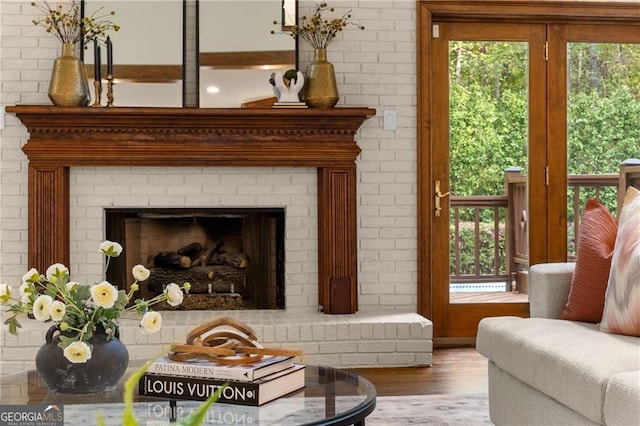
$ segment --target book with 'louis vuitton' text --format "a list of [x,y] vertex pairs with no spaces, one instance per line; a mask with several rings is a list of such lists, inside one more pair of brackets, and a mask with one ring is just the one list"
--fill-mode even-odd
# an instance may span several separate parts
[[173,399],[193,400],[204,401],[222,386],[227,384],[217,402],[223,403],[259,406],[300,389],[305,386],[305,366],[297,364],[287,369],[254,381],[232,381],[220,379],[202,378],[183,376],[174,376],[145,373],[138,383],[138,393],[142,396],[152,396]]

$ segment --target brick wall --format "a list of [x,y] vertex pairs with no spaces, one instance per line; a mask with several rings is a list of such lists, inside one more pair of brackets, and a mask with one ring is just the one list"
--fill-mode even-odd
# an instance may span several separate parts
[[74,271],[74,280],[81,282],[92,282],[101,274],[103,257],[96,251],[104,236],[104,206],[121,208],[210,207],[285,207],[286,293],[286,310],[313,312],[317,311],[318,290],[317,279],[317,197],[315,169],[299,168],[284,169],[258,168],[252,169],[218,168],[71,168],[70,186],[71,210],[70,260]]
[[[363,32],[349,26],[328,49],[328,60],[334,64],[340,95],[338,106],[366,106],[378,109],[378,114],[365,122],[357,138],[362,151],[358,161],[358,212],[359,304],[361,312],[374,312],[381,308],[403,312],[415,312],[417,276],[416,89],[416,6],[415,0],[363,1],[330,1],[339,13],[352,9],[353,18],[367,28]],[[183,201],[215,196],[229,205],[247,205],[249,200],[271,205],[282,198],[296,199],[286,213],[295,212],[295,220],[287,218],[288,238],[297,238],[295,244],[289,242],[287,259],[315,255],[315,172],[308,170],[273,171],[265,183],[265,170],[186,170],[178,177],[176,169],[137,169],[115,170],[107,176],[104,169],[73,169],[72,200],[72,263],[77,265],[80,274],[93,275],[100,260],[95,253],[96,242],[103,238],[96,226],[103,221],[100,206],[110,206],[111,200],[130,206],[139,206],[141,193],[156,207],[178,207]],[[1,104],[50,104],[46,94],[52,63],[59,51],[58,41],[30,22],[37,16],[29,1],[1,0],[0,5]],[[5,126],[0,135],[0,281],[17,284],[27,266],[27,161],[21,149],[29,134],[14,116],[5,116]],[[309,299],[292,304],[316,303],[315,266],[312,259],[303,261],[294,281],[299,283],[299,297]],[[206,193],[198,184],[187,192],[183,187],[171,184],[176,178],[184,180],[212,179],[216,180],[239,179],[242,183],[218,194]],[[385,108],[395,108],[397,115],[397,130],[382,129],[382,113]],[[301,41],[300,64],[302,70],[312,58],[312,50]],[[317,1],[300,0],[300,13],[309,15]],[[92,224],[86,229],[77,222],[82,216]],[[308,246],[307,255],[294,250]],[[124,184],[133,181],[133,188]]]

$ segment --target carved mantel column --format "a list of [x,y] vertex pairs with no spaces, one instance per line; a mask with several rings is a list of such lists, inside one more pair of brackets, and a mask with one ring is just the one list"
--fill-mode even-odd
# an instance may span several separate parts
[[36,267],[42,274],[50,264],[57,263],[70,264],[69,243],[70,222],[69,199],[69,167],[61,166],[42,166],[30,163],[28,171],[28,241],[29,245],[28,252],[29,268]]
[[315,167],[318,171],[318,265],[319,304],[326,313],[352,313],[357,311],[357,286],[356,159],[360,152],[354,137],[365,119],[376,114],[373,108],[293,109],[131,108],[71,108],[48,106],[22,105],[7,107],[7,112],[15,114],[29,130],[31,136],[23,149],[29,160],[29,266],[42,270],[55,262],[69,263],[69,168],[76,166],[135,166],[214,167],[219,166],[254,167]]

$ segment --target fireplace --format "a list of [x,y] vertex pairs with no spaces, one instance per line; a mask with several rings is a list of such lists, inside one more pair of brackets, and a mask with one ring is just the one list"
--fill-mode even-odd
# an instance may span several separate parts
[[[303,350],[302,363],[346,367],[431,365],[432,323],[414,312],[400,312],[382,302],[358,309],[358,285],[363,293],[376,294],[365,282],[358,284],[356,162],[360,150],[355,140],[360,124],[376,111],[368,108],[334,108],[327,110],[109,108],[64,108],[49,106],[21,105],[6,108],[18,117],[30,132],[23,149],[28,159],[28,266],[41,270],[57,260],[69,266],[80,281],[100,275],[104,260],[96,248],[105,236],[105,209],[209,207],[281,207],[285,208],[286,309],[234,310],[227,315],[251,325],[263,345]],[[156,356],[160,348],[184,341],[189,330],[220,315],[214,311],[163,311],[163,331],[152,335],[141,335],[137,320],[124,320],[120,331],[122,340],[128,343],[130,359],[142,362]],[[33,360],[24,355],[36,353],[47,324],[27,322],[30,338],[2,348],[2,373],[33,368]],[[228,198],[212,193],[212,187],[235,195]],[[269,180],[272,189],[264,191],[264,180]],[[193,197],[194,187],[201,187],[198,197]]]
[[286,109],[146,108],[66,108],[37,105],[8,106],[5,111],[15,114],[29,130],[30,136],[23,149],[29,160],[29,229],[28,264],[41,270],[56,261],[70,265],[70,201],[70,167],[314,167],[317,171],[317,304],[307,308],[328,313],[355,313],[358,309],[357,259],[356,170],[355,160],[361,151],[354,138],[363,121],[376,113],[370,108]]
[[149,299],[162,292],[167,284],[173,282],[180,284],[189,282],[191,287],[182,304],[174,308],[166,304],[159,305],[160,309],[190,310],[285,309],[284,267],[285,263],[284,224],[284,208],[152,208],[134,209],[110,208],[105,210],[105,228],[107,240],[123,242],[126,248],[124,256],[112,259],[107,278],[113,284],[128,291],[133,279],[130,270],[137,264],[142,264],[152,272],[149,279],[140,284],[140,296]]

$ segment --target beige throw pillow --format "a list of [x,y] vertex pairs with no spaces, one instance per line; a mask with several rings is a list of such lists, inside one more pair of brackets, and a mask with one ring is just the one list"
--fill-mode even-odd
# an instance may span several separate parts
[[623,205],[619,217],[618,233],[616,240],[607,290],[605,298],[605,305],[602,320],[600,324],[600,329],[606,332],[627,335],[640,336],[640,191],[630,186],[626,193]]

